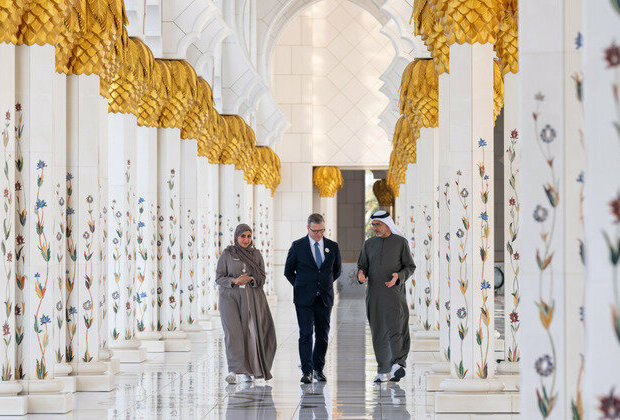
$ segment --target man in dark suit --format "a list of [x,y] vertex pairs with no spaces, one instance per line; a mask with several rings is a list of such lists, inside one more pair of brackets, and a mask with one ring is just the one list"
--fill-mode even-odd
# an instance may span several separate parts
[[[294,286],[294,298],[299,328],[299,351],[303,375],[300,382],[311,383],[314,375],[318,381],[327,381],[323,371],[328,343],[328,337],[330,326],[330,316],[334,300],[333,283],[341,274],[341,257],[337,243],[323,237],[325,229],[325,223],[323,217],[319,214],[313,214],[308,217],[308,235],[293,242],[287,257],[284,273],[287,279]],[[314,347],[312,341],[313,329],[315,336]]]

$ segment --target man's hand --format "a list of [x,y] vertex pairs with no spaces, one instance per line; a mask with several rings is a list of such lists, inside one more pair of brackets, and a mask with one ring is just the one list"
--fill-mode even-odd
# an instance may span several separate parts
[[359,270],[358,273],[358,282],[363,284],[364,283],[368,281],[368,279],[364,274],[362,270]]
[[396,283],[398,279],[398,273],[393,273],[392,276],[392,280],[388,282],[385,283],[385,284],[388,288],[394,286]]
[[242,275],[232,281],[233,283],[242,286],[240,285],[244,285],[250,282],[252,279],[251,277],[245,274]]

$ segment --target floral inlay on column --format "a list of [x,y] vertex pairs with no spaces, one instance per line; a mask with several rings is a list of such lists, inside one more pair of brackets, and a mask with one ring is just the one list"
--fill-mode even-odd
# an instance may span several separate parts
[[191,231],[190,235],[190,239],[187,245],[188,247],[187,260],[190,265],[189,276],[190,277],[186,292],[188,301],[190,307],[188,312],[187,323],[191,325],[195,320],[192,314],[194,313],[193,308],[193,302],[195,299],[195,291],[194,286],[195,282],[194,278],[195,274],[194,270],[193,261],[195,258],[195,245],[196,239],[195,224],[195,220],[191,216],[191,210],[188,210],[187,217]]
[[510,273],[512,277],[510,280],[510,294],[513,300],[504,303],[511,305],[506,307],[506,313],[508,314],[510,323],[510,329],[509,333],[511,338],[507,352],[507,360],[510,362],[516,362],[520,361],[520,352],[517,337],[520,325],[519,316],[520,291],[519,276],[519,252],[515,245],[519,234],[519,216],[520,206],[519,193],[516,186],[516,177],[519,171],[513,164],[516,157],[516,149],[518,137],[518,131],[514,128],[510,134],[510,142],[507,149],[507,153],[510,176],[508,182],[510,187],[508,203],[509,207],[509,222],[507,228],[506,248],[509,254],[510,258],[506,263],[508,270],[505,269],[506,274]]
[[89,335],[94,319],[94,298],[92,294],[91,288],[93,284],[94,276],[94,262],[93,258],[94,252],[95,228],[95,224],[93,204],[94,198],[89,194],[85,199],[87,206],[87,228],[82,235],[85,247],[83,255],[84,261],[84,283],[85,287],[88,292],[88,298],[82,303],[82,307],[85,312],[84,317],[84,321],[86,329],[85,336],[86,347],[81,361],[90,362],[93,358],[90,353],[89,348]]
[[63,363],[65,360],[65,353],[66,349],[65,344],[66,330],[65,326],[66,312],[64,311],[65,307],[63,303],[64,289],[66,282],[66,274],[64,268],[65,257],[66,253],[65,228],[66,218],[65,203],[65,199],[61,194],[61,184],[57,182],[55,190],[56,199],[59,211],[55,237],[56,241],[56,251],[55,256],[58,266],[62,268],[57,271],[56,286],[57,286],[58,300],[55,307],[56,311],[55,316],[55,332],[58,336],[56,340],[57,345],[56,352],[56,363]]
[[479,350],[480,359],[476,364],[478,369],[477,374],[478,377],[484,379],[488,377],[488,356],[491,337],[489,329],[490,316],[489,309],[487,304],[491,287],[490,282],[484,278],[485,266],[487,261],[489,246],[489,233],[490,235],[489,222],[488,202],[489,194],[489,177],[486,173],[484,149],[487,145],[486,140],[480,139],[477,146],[482,149],[483,160],[478,164],[479,174],[481,185],[481,199],[483,211],[479,216],[480,220],[481,233],[480,258],[482,263],[481,280],[480,285],[482,292],[482,301],[478,326],[476,333],[476,340]]
[[125,243],[124,250],[126,265],[124,268],[124,275],[127,275],[125,302],[125,340],[130,340],[134,339],[134,327],[133,323],[135,318],[135,309],[132,303],[134,299],[133,291],[135,282],[135,248],[133,240],[132,231],[135,230],[135,221],[132,203],[135,199],[131,179],[131,161],[127,160],[125,171],[125,215],[126,219],[125,230]]
[[433,286],[431,278],[432,276],[432,243],[433,239],[432,228],[432,218],[426,205],[424,205],[422,213],[427,230],[426,237],[423,242],[425,249],[424,257],[425,259],[425,269],[426,285],[424,291],[424,301],[426,309],[425,318],[423,324],[424,329],[428,332],[431,328],[431,321],[430,306],[433,302],[432,295],[433,297]]
[[[448,293],[444,295],[448,298],[441,304],[445,305],[446,313],[444,326],[449,332],[451,319],[450,310],[450,289],[451,285],[450,262],[450,253],[451,249],[450,244],[449,222],[448,225],[448,230],[443,237],[447,244],[447,248],[445,256],[446,264],[446,269],[447,269],[445,282]],[[446,213],[450,215],[450,203],[449,192],[450,182],[445,182],[443,193],[443,198],[446,209]],[[450,345],[448,345],[443,354],[446,361],[450,362]]]
[[15,246],[16,273],[15,328],[16,362],[15,379],[19,380],[24,379],[25,375],[23,371],[24,351],[23,343],[24,333],[24,320],[23,318],[25,310],[24,289],[27,278],[25,270],[25,258],[24,249],[26,245],[26,236],[25,227],[27,220],[27,212],[23,188],[23,176],[24,160],[22,150],[22,145],[24,129],[22,107],[18,102],[15,107],[16,112],[15,119],[15,143],[16,147],[15,164],[16,171],[15,176],[16,208],[15,208],[17,216]]
[[47,291],[49,276],[49,266],[51,255],[51,249],[45,233],[44,210],[48,205],[41,195],[41,188],[45,180],[44,172],[47,166],[44,161],[39,160],[36,167],[39,173],[37,179],[37,192],[34,213],[36,217],[36,231],[38,238],[38,247],[42,258],[45,263],[46,269],[42,279],[40,273],[35,273],[35,291],[38,298],[37,309],[35,313],[33,330],[35,331],[39,348],[39,357],[36,358],[36,374],[38,379],[45,379],[49,373],[47,369],[45,356],[49,340],[48,325],[51,321],[50,316],[41,312],[41,307]]
[[[161,315],[161,308],[163,304],[163,272],[162,267],[164,240],[164,217],[161,213],[161,206],[157,204],[157,213],[158,215],[157,220],[158,222],[157,235],[157,299],[158,313]],[[162,316],[158,316],[157,327],[157,331],[161,331],[162,329],[161,317]]]
[[113,268],[113,273],[115,285],[111,296],[113,300],[112,310],[114,314],[113,327],[111,332],[111,336],[114,341],[118,340],[120,336],[118,321],[118,315],[120,308],[120,304],[121,290],[120,286],[121,274],[121,246],[123,238],[122,217],[122,213],[117,208],[117,201],[113,200],[110,208],[115,226],[115,231],[112,240],[113,247],[112,256],[114,261]]
[[[616,196],[609,201],[609,210],[612,217],[614,227],[613,230],[603,232],[604,237],[609,250],[609,260],[612,266],[612,274],[611,279],[614,294],[613,299],[613,305],[611,309],[612,323],[614,327],[614,333],[620,345],[620,280],[618,266],[620,262],[620,189]],[[611,87],[616,110],[617,120],[612,122],[616,132],[619,143],[620,140],[620,47],[613,40],[611,44],[604,52],[604,57],[607,64],[607,68],[612,70],[615,75],[615,79]]]
[[[177,225],[178,221],[174,215],[175,211],[175,201],[176,195],[173,195],[175,173],[175,169],[171,169],[169,178],[167,182],[170,194],[169,204],[170,214],[168,220],[169,230],[168,228],[167,249],[166,247],[167,262],[171,270],[170,273],[170,292],[167,303],[171,310],[172,315],[177,306],[176,296],[176,292],[178,288],[178,277],[175,273],[177,268],[177,256],[173,248],[177,240],[175,232],[176,232],[175,226]],[[171,316],[166,327],[168,331],[173,331],[177,329],[174,316]]]
[[[415,262],[416,248],[416,239],[415,235],[416,229],[416,223],[414,215],[415,215],[415,205],[410,205],[410,222],[411,230],[410,228],[411,236],[410,238],[411,242],[411,252],[412,258]],[[416,304],[416,292],[415,294],[416,288],[416,277],[414,274],[411,278],[411,292],[412,296],[411,303],[411,310],[415,310]]]
[[11,114],[8,110],[5,115],[5,122],[2,134],[4,183],[6,187],[3,194],[3,211],[2,215],[3,227],[3,231],[0,242],[1,247],[3,267],[5,275],[4,300],[4,312],[3,316],[0,320],[2,327],[2,333],[4,348],[4,353],[1,370],[1,381],[8,381],[12,379],[14,370],[14,345],[12,328],[14,328],[14,319],[13,302],[12,297],[14,288],[13,279],[13,255],[14,243],[11,243],[11,234],[13,230],[13,221],[14,215],[12,212],[13,195],[11,178],[9,170],[13,168],[14,161],[9,149],[9,135],[11,128]]
[[75,212],[71,206],[72,202],[71,200],[73,192],[72,183],[73,175],[67,171],[66,178],[66,189],[67,198],[66,221],[66,230],[67,250],[70,261],[70,267],[66,273],[66,288],[65,303],[67,331],[66,358],[67,362],[72,362],[74,358],[74,349],[73,342],[77,329],[76,319],[77,309],[73,301],[75,299],[72,295],[75,284],[75,279],[77,271],[77,252],[73,234],[73,219]]
[[537,360],[534,367],[540,378],[540,385],[536,390],[539,411],[544,418],[548,417],[551,413],[557,398],[556,381],[557,370],[555,365],[557,358],[555,339],[552,335],[550,329],[553,320],[555,301],[552,294],[554,281],[553,258],[555,250],[551,249],[556,226],[557,214],[557,208],[560,199],[559,194],[560,189],[559,178],[554,169],[554,157],[549,145],[554,142],[557,135],[555,129],[547,123],[541,130],[539,126],[540,108],[544,100],[544,96],[541,92],[534,97],[538,104],[536,110],[533,114],[534,132],[538,134],[536,140],[541,154],[548,170],[548,176],[542,187],[546,193],[547,203],[541,203],[537,205],[533,213],[533,219],[541,225],[540,242],[536,247],[536,261],[539,271],[538,282],[539,298],[536,304],[539,311],[539,317],[541,325],[547,334],[550,354],[542,354]]
[[455,364],[457,376],[461,379],[465,378],[468,370],[464,368],[463,351],[464,341],[468,333],[468,323],[469,309],[467,297],[468,283],[469,283],[466,260],[467,256],[467,248],[470,226],[470,222],[468,210],[469,205],[468,200],[469,192],[466,187],[460,188],[461,183],[462,171],[458,169],[456,178],[454,182],[459,199],[459,210],[463,227],[459,227],[456,232],[459,248],[457,252],[459,269],[458,278],[459,289],[463,299],[460,307],[456,310],[456,314],[459,319],[458,323],[459,349],[458,359],[455,359]]
[[139,258],[136,262],[137,266],[136,272],[137,286],[135,300],[138,306],[138,318],[136,322],[137,331],[141,332],[145,331],[144,323],[144,319],[147,309],[147,294],[143,289],[147,269],[147,263],[149,256],[149,254],[145,246],[143,230],[144,230],[145,225],[143,221],[144,211],[144,198],[140,197],[138,200],[138,213],[137,234],[136,238],[137,244],[137,253]]

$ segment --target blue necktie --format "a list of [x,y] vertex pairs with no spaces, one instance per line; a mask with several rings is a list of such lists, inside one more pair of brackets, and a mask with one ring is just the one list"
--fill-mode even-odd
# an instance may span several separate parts
[[315,260],[318,268],[320,268],[322,264],[322,259],[320,251],[318,242],[316,242],[314,243],[315,253]]

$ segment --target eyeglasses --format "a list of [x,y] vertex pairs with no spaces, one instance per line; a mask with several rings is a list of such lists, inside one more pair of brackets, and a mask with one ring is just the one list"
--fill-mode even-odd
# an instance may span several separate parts
[[323,229],[319,229],[313,230],[315,229],[308,228],[311,232],[316,233],[324,233],[325,231],[324,227]]

